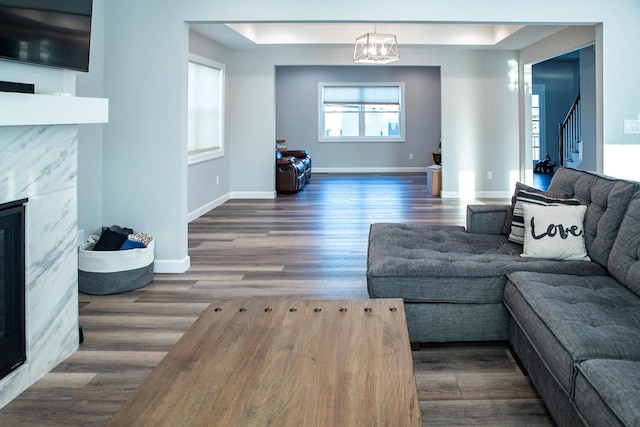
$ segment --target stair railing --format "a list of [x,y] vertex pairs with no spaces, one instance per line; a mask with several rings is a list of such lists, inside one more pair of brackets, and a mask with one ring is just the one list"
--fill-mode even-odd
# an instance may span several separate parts
[[578,168],[582,161],[582,150],[583,150],[581,138],[581,112],[580,95],[578,95],[566,116],[563,122],[559,125],[560,141],[560,165],[567,166]]

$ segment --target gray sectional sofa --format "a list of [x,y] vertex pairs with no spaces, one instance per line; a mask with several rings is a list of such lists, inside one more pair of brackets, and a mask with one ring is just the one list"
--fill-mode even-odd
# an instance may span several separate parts
[[548,192],[574,198],[586,207],[583,226],[584,247],[590,260],[575,261],[522,257],[523,245],[509,241],[508,233],[510,213],[513,206],[468,206],[466,227],[417,224],[373,224],[370,229],[367,267],[368,292],[372,298],[404,298],[410,340],[415,343],[434,342],[508,340],[558,425],[640,425],[640,184],[568,168],[561,168],[555,173]]

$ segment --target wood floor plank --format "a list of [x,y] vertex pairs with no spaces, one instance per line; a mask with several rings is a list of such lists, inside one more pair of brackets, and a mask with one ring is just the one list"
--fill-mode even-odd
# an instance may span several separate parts
[[98,375],[95,373],[50,373],[41,379],[21,395],[21,399],[32,400],[39,400],[43,399],[52,400],[71,400],[76,397],[78,392],[93,380]]
[[168,315],[162,316],[138,316],[116,315],[89,315],[85,314],[80,317],[83,328],[87,330],[106,331],[122,331],[130,328],[145,329],[159,329],[179,331],[183,331],[189,327],[197,318],[197,316],[172,316]]
[[491,399],[489,400],[479,400],[421,401],[421,408],[423,415],[423,425],[430,426],[461,426],[465,425],[478,426],[554,426],[543,404],[537,399]]
[[420,398],[426,400],[475,400],[498,399],[537,399],[538,395],[532,387],[530,381],[520,373],[496,373],[490,372],[468,373],[440,373],[416,372],[416,381],[423,387],[418,390]]
[[0,411],[0,426],[21,426],[38,427],[42,426],[53,427],[67,427],[71,426],[94,427],[105,426],[109,420],[122,404],[121,402],[104,400],[89,401],[76,399],[64,401],[60,401],[45,399],[34,401],[19,399],[12,402]]
[[53,372],[58,373],[62,372],[69,373],[90,373],[95,372],[99,373],[148,372],[156,366],[162,358],[166,355],[166,351],[114,351],[108,350],[96,351],[80,350],[69,357],[62,363],[55,368]]
[[413,356],[415,370],[434,372],[515,372],[519,372],[517,365],[507,353],[509,351],[507,346],[502,344],[497,344],[494,346],[451,346],[447,345],[423,348],[418,352],[414,352]]
[[90,350],[95,351],[104,350],[115,351],[119,350],[130,351],[169,351],[174,344],[178,341],[183,334],[183,331],[161,331],[139,330],[130,328],[124,335],[121,330],[109,331],[103,331],[86,329],[86,337],[83,346],[83,350]]
[[[119,314],[144,316],[151,315],[155,316],[160,315],[165,315],[176,316],[180,315],[187,316],[199,316],[207,307],[210,302],[186,303],[179,302],[159,303],[137,303],[121,302],[116,298],[111,296],[93,299],[91,303],[84,306],[80,316],[87,315],[97,315],[101,314],[108,315]],[[142,293],[138,293],[137,295],[145,295]],[[137,300],[141,296],[136,296]]]
[[[316,174],[301,193],[279,195],[276,199],[230,200],[189,224],[189,253],[192,268],[184,274],[156,274],[150,286],[120,295],[98,296],[79,294],[80,321],[86,338],[80,349],[11,403],[0,410],[0,426],[104,426],[157,365],[174,343],[203,312],[214,299],[256,298],[357,299],[367,298],[365,274],[368,232],[371,224],[378,222],[408,222],[464,226],[467,203],[509,203],[505,200],[486,199],[470,201],[434,198],[429,193],[425,174]],[[554,424],[530,383],[521,372],[504,342],[484,345],[426,346],[412,353],[424,425],[490,425],[494,426],[531,425],[549,426]]]
[[[144,380],[148,375],[143,372],[138,373],[108,373],[98,374],[84,387],[80,390],[76,396],[76,400],[98,401],[103,400],[116,402],[120,404],[128,399]],[[108,394],[104,394],[104,390],[109,390]]]

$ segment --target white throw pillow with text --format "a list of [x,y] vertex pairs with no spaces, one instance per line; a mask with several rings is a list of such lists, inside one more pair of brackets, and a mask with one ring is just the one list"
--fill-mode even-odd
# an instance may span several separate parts
[[525,233],[524,238],[523,257],[563,260],[590,260],[587,254],[584,235],[584,218],[586,211],[586,206],[542,206],[530,204],[523,204]]

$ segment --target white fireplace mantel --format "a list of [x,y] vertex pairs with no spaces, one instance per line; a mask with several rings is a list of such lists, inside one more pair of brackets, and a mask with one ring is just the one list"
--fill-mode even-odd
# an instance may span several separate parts
[[0,203],[27,198],[25,257],[25,305],[27,362],[0,380],[0,408],[6,404],[53,369],[56,365],[78,349],[77,225],[78,217],[77,199],[78,153],[80,125],[94,123],[108,123],[108,99],[18,93],[0,93]]
[[80,97],[60,95],[52,95],[13,93],[0,93],[0,126],[47,125],[108,123],[109,99]]

